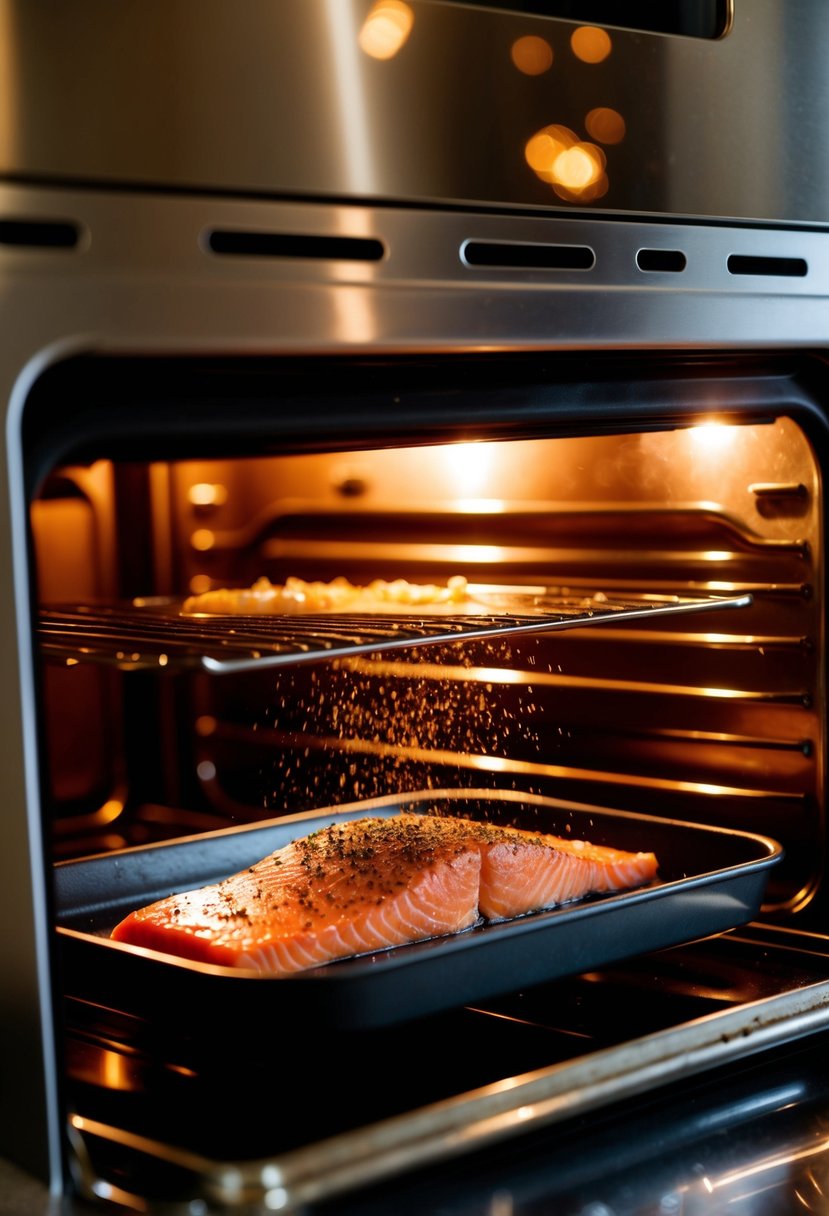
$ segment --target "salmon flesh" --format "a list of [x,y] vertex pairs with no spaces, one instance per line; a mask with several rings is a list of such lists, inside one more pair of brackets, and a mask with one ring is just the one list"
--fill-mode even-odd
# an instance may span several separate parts
[[244,870],[213,885],[163,898],[126,916],[110,934],[113,940],[200,962],[253,970],[265,975],[284,976],[337,960],[462,931],[480,922],[510,919],[594,894],[633,888],[650,882],[657,874],[657,857],[651,852],[634,853],[526,830],[437,815],[403,813],[389,817],[367,817],[333,824],[290,843]]

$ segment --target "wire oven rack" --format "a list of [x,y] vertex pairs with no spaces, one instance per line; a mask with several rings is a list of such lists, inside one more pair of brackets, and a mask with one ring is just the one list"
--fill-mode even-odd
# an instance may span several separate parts
[[221,674],[313,663],[363,654],[599,625],[607,622],[749,606],[752,594],[691,596],[642,594],[615,598],[596,592],[565,593],[553,588],[524,588],[506,593],[499,587],[475,588],[479,596],[490,596],[492,610],[448,615],[419,611],[415,613],[207,616],[182,614],[180,601],[164,598],[140,599],[123,603],[60,604],[42,608],[36,633],[44,657],[71,665],[80,662],[110,665],[123,670],[158,669],[195,670]]

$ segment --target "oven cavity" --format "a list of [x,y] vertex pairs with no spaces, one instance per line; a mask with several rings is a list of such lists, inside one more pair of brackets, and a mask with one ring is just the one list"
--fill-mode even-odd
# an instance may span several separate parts
[[[49,740],[49,792],[55,856],[64,858],[395,793],[440,787],[518,790],[782,838],[786,857],[768,883],[767,911],[780,914],[811,904],[821,883],[815,862],[822,836],[822,699],[815,662],[823,610],[818,472],[808,438],[791,417],[759,423],[712,415],[680,428],[405,446],[199,460],[98,461],[54,469],[31,506],[41,597],[39,628]],[[257,578],[444,581],[460,572],[491,610],[471,616],[187,618],[180,613],[183,596],[214,588],[250,586]]]

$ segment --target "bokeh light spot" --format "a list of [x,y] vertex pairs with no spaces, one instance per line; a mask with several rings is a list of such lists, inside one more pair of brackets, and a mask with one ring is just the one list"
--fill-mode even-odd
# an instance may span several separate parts
[[603,29],[593,26],[579,26],[571,36],[571,48],[575,56],[585,63],[594,64],[600,63],[608,57],[612,49],[612,43],[609,34]]
[[382,60],[390,59],[398,53],[408,38],[414,22],[414,14],[410,6],[402,0],[376,0],[366,17],[358,38],[360,48],[371,57]]
[[511,50],[512,61],[516,68],[523,73],[530,76],[540,75],[547,71],[552,65],[554,56],[552,47],[546,39],[532,35],[528,35],[518,38],[513,44]]
[[585,127],[590,136],[601,143],[608,144],[615,144],[620,142],[624,139],[626,132],[626,125],[623,116],[612,108],[604,107],[597,107],[588,113],[585,120]]
[[579,144],[561,153],[555,160],[552,171],[557,183],[566,189],[575,192],[580,192],[595,182],[602,171],[602,167],[591,154],[586,145]]
[[606,157],[602,149],[596,145],[579,139],[573,131],[561,125],[552,124],[543,128],[530,138],[525,145],[525,160],[540,179],[550,184],[557,195],[566,201],[589,202],[604,195],[609,186],[606,170]]

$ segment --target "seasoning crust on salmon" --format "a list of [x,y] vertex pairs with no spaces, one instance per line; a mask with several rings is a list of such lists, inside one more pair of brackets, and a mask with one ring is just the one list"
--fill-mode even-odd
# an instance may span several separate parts
[[286,976],[336,960],[463,931],[480,922],[510,919],[594,894],[634,888],[655,879],[658,861],[653,852],[631,852],[526,830],[437,815],[403,813],[388,817],[368,817],[333,824],[290,843],[242,871],[215,884],[163,898],[126,916],[110,934],[113,940],[201,962],[253,970],[266,975]]

